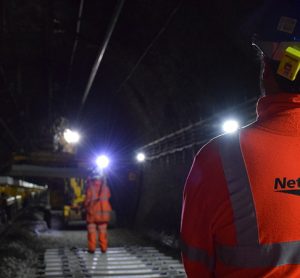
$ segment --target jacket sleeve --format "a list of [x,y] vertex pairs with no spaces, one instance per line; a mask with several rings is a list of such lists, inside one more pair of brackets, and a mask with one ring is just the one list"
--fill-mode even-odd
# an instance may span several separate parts
[[227,197],[224,182],[222,168],[215,143],[211,142],[202,148],[195,158],[191,169],[185,184],[183,196],[183,203],[180,234],[181,238],[182,257],[185,269],[189,278],[204,277],[214,277],[215,255],[214,240],[216,228],[217,216],[220,212],[220,206],[223,199]]

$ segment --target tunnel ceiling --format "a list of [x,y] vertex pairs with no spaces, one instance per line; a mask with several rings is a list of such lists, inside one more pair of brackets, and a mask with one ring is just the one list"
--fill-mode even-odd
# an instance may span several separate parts
[[[231,106],[257,95],[257,67],[254,56],[236,34],[242,21],[259,5],[261,1],[238,1],[126,0],[92,87],[85,103],[81,108],[82,97],[92,68],[119,1],[112,0],[1,0],[0,82],[1,114],[0,155],[2,168],[9,164],[11,153],[26,153],[51,150],[55,126],[62,117],[84,134],[84,151],[92,152],[104,145],[117,151],[125,152],[137,147],[197,120],[204,118],[224,107]],[[76,33],[80,3],[84,3],[80,20],[80,31]],[[75,51],[73,56],[74,45],[77,40]]]

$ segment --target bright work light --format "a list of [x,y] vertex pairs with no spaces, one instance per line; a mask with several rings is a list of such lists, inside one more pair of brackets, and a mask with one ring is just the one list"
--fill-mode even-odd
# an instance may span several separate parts
[[223,131],[227,133],[232,133],[237,131],[239,127],[239,123],[235,120],[228,120],[224,122],[223,127]]
[[80,138],[80,136],[78,132],[70,130],[71,129],[66,129],[64,132],[64,139],[65,139],[67,143],[71,144],[75,144],[79,142]]
[[145,154],[143,153],[138,153],[136,157],[137,161],[140,162],[144,162],[146,157],[145,158]]
[[98,156],[96,160],[96,163],[99,168],[102,169],[106,168],[109,164],[110,161],[109,160],[107,156],[103,155],[99,156]]

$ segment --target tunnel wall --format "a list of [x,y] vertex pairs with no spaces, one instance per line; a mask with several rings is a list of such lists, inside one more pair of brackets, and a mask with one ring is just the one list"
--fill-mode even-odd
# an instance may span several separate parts
[[178,237],[179,233],[183,191],[185,181],[192,163],[196,150],[190,149],[149,161],[141,167],[141,174],[142,174],[140,183],[141,189],[141,195],[138,212],[136,220],[136,227],[145,234],[153,238],[173,247],[178,247]]
[[149,158],[145,162],[140,169],[139,192],[140,199],[136,221],[136,226],[147,234],[156,239],[174,247],[178,247],[178,243],[183,192],[184,185],[196,153],[211,139],[221,134],[220,127],[221,119],[225,119],[227,114],[236,114],[241,121],[242,126],[246,126],[256,120],[256,98],[253,98],[238,106],[234,107],[230,110],[225,110],[217,114],[210,118],[188,126],[148,144],[144,146],[143,150],[149,154]]

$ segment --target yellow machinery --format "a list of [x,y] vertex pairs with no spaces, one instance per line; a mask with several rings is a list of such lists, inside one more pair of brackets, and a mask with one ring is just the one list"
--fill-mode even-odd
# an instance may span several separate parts
[[71,179],[66,179],[65,188],[65,195],[66,199],[64,207],[64,221],[67,226],[71,221],[77,221],[84,220],[84,216],[83,203],[85,199],[85,180],[81,178],[69,178]]
[[10,177],[2,176],[0,178],[0,194],[16,198],[22,200],[22,202],[33,198],[46,190],[47,190],[47,187],[41,186],[21,180],[18,180]]
[[21,209],[28,204],[28,203],[36,198],[41,196],[41,194],[47,192],[47,186],[41,186],[21,180],[18,180],[11,177],[5,176],[0,176],[0,225],[8,220],[12,220],[15,216],[17,211]]

